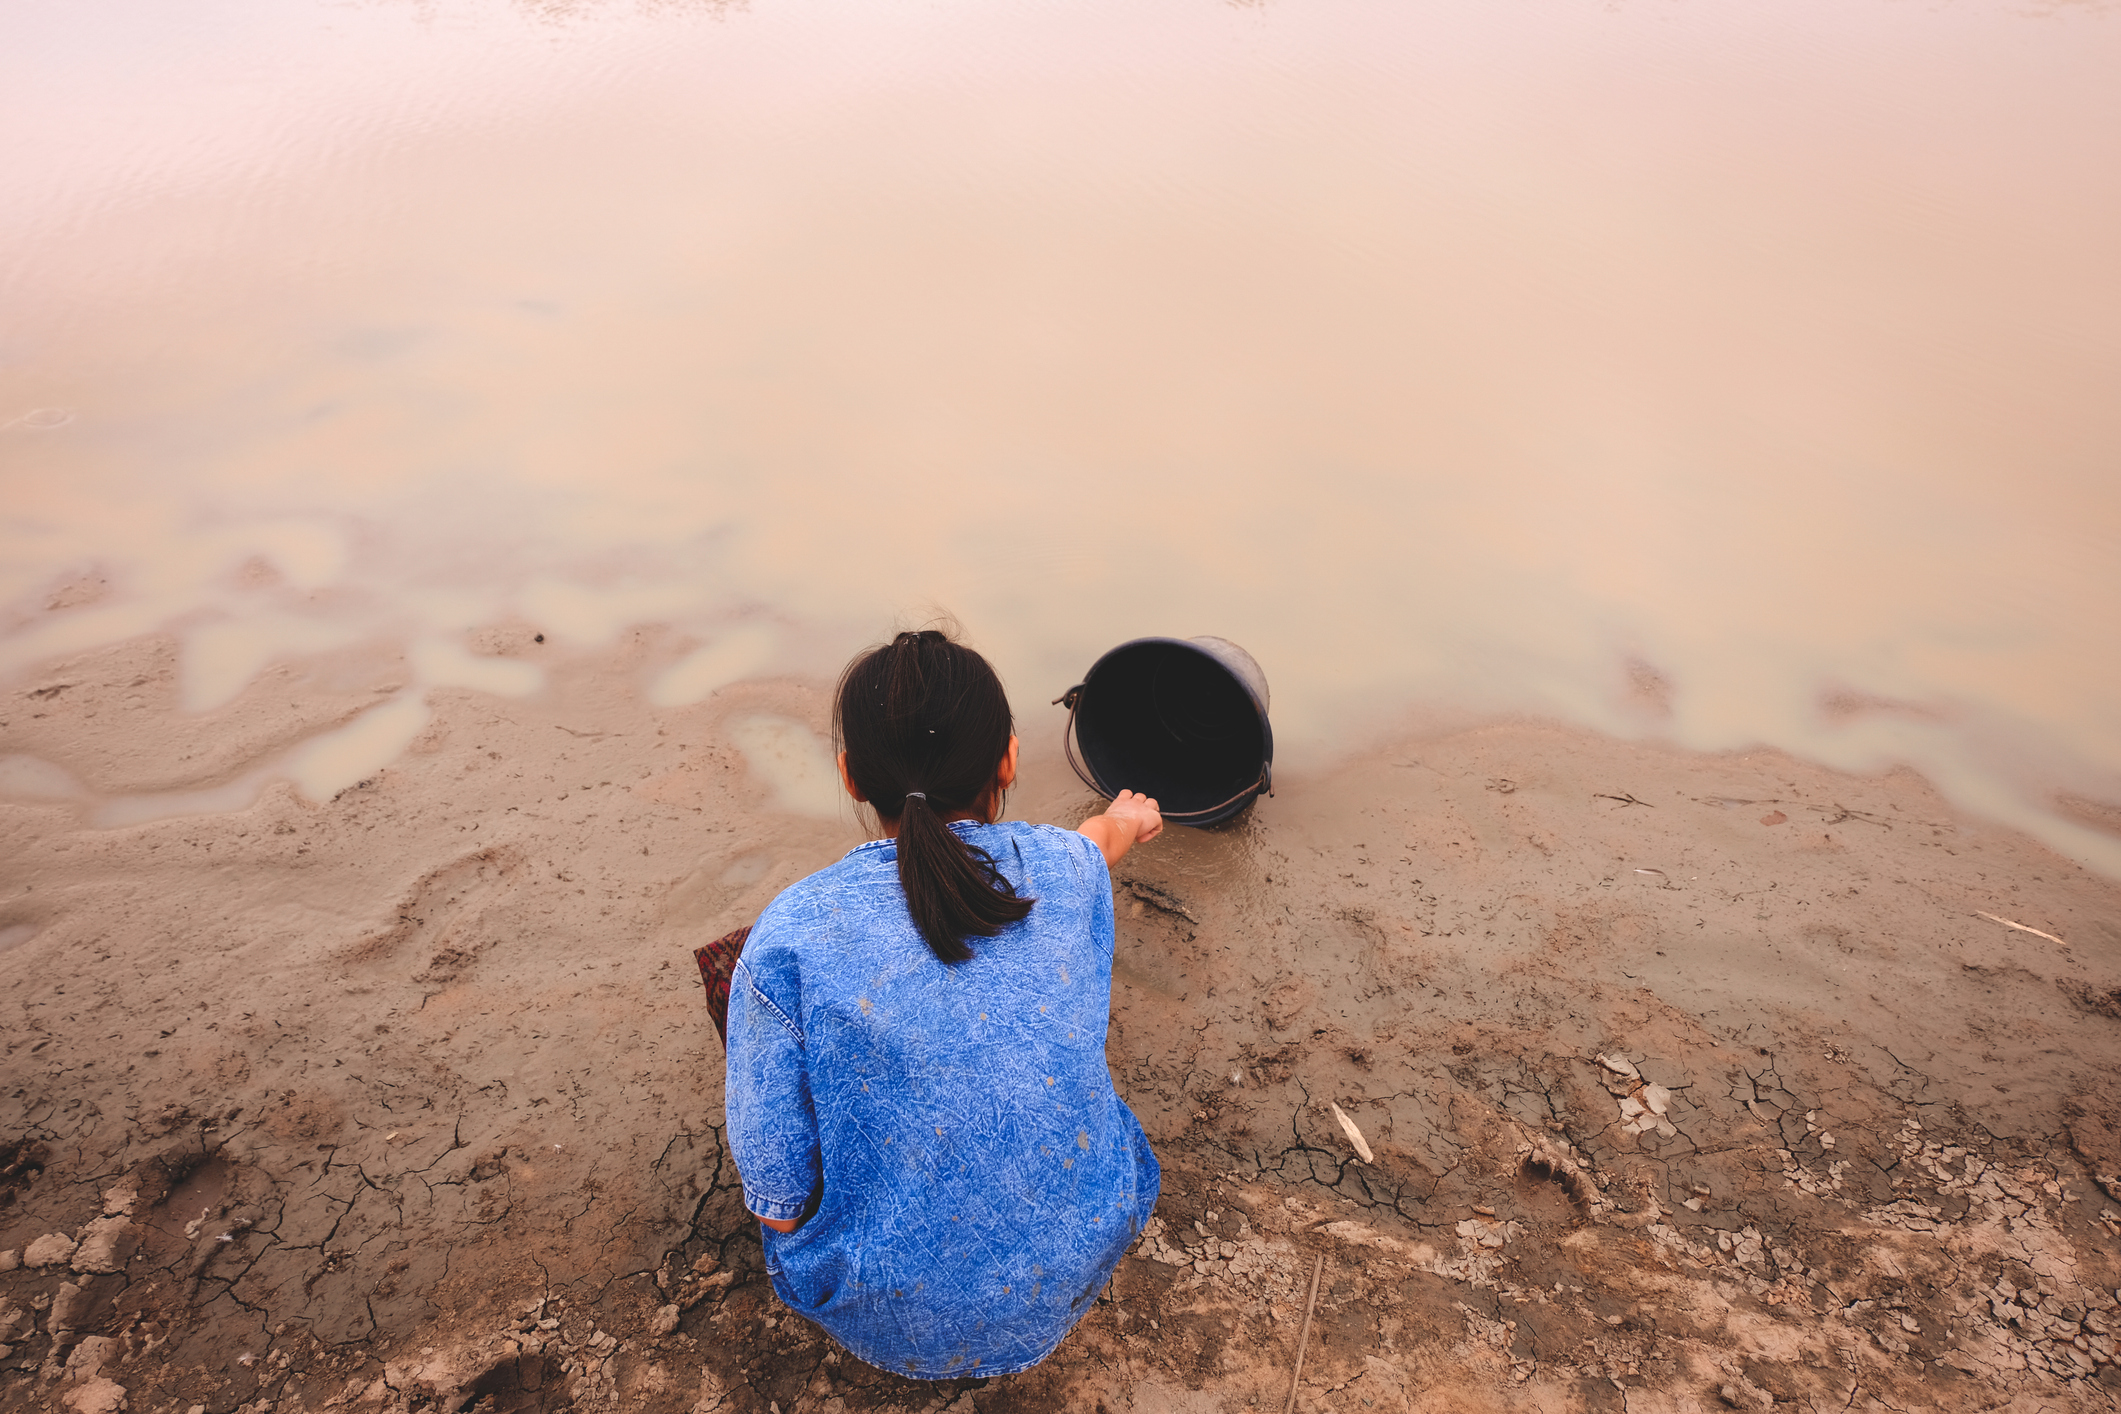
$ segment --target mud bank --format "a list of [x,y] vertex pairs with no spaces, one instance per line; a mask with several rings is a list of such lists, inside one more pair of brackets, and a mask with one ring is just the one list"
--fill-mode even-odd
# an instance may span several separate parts
[[[1915,776],[1838,776],[1773,754],[1697,757],[1526,722],[1397,743],[1330,776],[1291,781],[1235,828],[1171,834],[1124,865],[1111,1064],[1168,1166],[1160,1213],[1096,1309],[1045,1368],[989,1383],[914,1384],[861,1367],[771,1297],[721,1138],[720,1055],[687,954],[859,838],[853,824],[781,812],[736,743],[760,715],[823,725],[814,684],[756,683],[680,711],[645,708],[631,688],[654,634],[602,660],[563,665],[534,702],[438,690],[433,721],[399,762],[323,804],[274,784],[246,809],[99,829],[64,795],[1,804],[0,1405],[76,1411],[533,1410],[1230,1410],[1283,1407],[1314,1259],[1325,1257],[1298,1406],[1309,1410],[2111,1409],[2121,1267],[2121,890],[2025,839],[1957,817]],[[171,642],[150,638],[57,666],[0,702],[0,749],[62,767],[101,795],[213,788],[405,679],[387,656],[275,671],[216,714],[180,715]],[[1093,802],[1035,749],[1012,812],[1072,824]],[[1019,688],[1033,747],[1055,727]],[[1374,1152],[1356,1159],[1336,1104]]]

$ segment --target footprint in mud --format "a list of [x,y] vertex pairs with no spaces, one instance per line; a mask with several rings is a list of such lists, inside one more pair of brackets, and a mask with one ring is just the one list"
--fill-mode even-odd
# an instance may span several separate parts
[[370,965],[391,961],[404,952],[427,953],[426,963],[413,980],[445,984],[466,972],[499,937],[481,926],[485,914],[522,868],[522,854],[512,847],[496,846],[471,853],[424,875],[394,908],[391,923],[351,947],[342,957],[348,963]]
[[1516,1199],[1527,1218],[1536,1223],[1559,1225],[1572,1225],[1589,1215],[1589,1201],[1580,1176],[1569,1168],[1534,1153],[1522,1159],[1514,1186]]
[[571,1400],[565,1376],[558,1362],[539,1354],[522,1354],[497,1361],[463,1387],[461,1394],[448,1405],[455,1411],[477,1411],[481,1414],[538,1414],[570,1406]]
[[222,1250],[236,1246],[237,1233],[255,1226],[255,1217],[242,1202],[240,1169],[221,1156],[185,1146],[145,1162],[134,1174],[134,1206],[144,1262],[181,1274],[194,1291]]
[[[254,1248],[253,1233],[267,1217],[266,1211],[238,1190],[263,1186],[236,1165],[187,1143],[141,1163],[104,1191],[102,1215],[82,1225],[73,1264],[76,1272],[100,1274],[80,1285],[66,1324],[77,1337],[102,1331],[121,1318],[142,1319],[163,1315],[171,1295],[186,1303],[197,1300],[203,1288],[217,1295],[239,1274]],[[157,1272],[164,1280],[135,1283],[125,1280],[126,1272]]]
[[[257,1167],[186,1144],[138,1166],[133,1175],[132,1211],[139,1251],[126,1271],[155,1277],[130,1283],[118,1298],[119,1317],[154,1322],[170,1330],[169,1360],[175,1364],[195,1363],[216,1371],[245,1402],[271,1372],[264,1364],[244,1365],[238,1358],[256,1337],[261,1313],[296,1313],[319,1340],[333,1344],[370,1337],[387,1294],[377,1280],[387,1253],[365,1261],[361,1249],[398,1220],[396,1208],[378,1203],[379,1214],[363,1219],[357,1184],[282,1186]],[[433,1256],[446,1261],[446,1250],[438,1247]]]
[[43,1173],[50,1160],[50,1147],[42,1142],[30,1138],[0,1143],[0,1210],[12,1205],[18,1192],[27,1187]]

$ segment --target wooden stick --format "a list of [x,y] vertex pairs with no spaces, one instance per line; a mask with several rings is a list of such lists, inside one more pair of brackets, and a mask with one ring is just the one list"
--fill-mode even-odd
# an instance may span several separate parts
[[1300,1337],[1294,1372],[1284,1414],[1294,1414],[1299,1386],[1323,1263],[1322,1252],[1315,1260]]
[[2028,933],[2056,943],[2066,948],[2069,944],[2053,934],[1986,912],[1976,911],[1978,916],[2011,929]]

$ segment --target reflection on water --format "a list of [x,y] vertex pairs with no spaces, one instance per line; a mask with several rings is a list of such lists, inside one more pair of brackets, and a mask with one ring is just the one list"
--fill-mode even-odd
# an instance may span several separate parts
[[1914,7],[1877,0],[1630,6],[1094,4],[1074,7],[295,5],[243,0],[95,9],[26,0],[1,17],[0,212],[0,674],[160,627],[182,633],[184,702],[212,711],[273,661],[384,639],[410,650],[404,694],[265,768],[328,796],[415,736],[432,686],[536,694],[541,670],[478,651],[496,624],[527,624],[564,650],[670,622],[693,648],[644,672],[640,691],[672,706],[759,672],[827,672],[895,622],[949,609],[999,661],[1027,720],[1110,643],[1144,632],[1229,635],[1268,666],[1286,767],[1299,771],[1415,710],[1530,711],[1709,749],[1768,742],[1847,768],[1914,763],[1957,799],[2121,874],[2121,663],[2111,645],[2121,594],[2121,268],[2121,18],[2094,8]]

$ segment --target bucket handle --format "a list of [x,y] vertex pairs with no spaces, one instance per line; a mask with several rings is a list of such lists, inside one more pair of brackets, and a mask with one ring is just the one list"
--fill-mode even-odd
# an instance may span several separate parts
[[[1063,748],[1068,764],[1081,781],[1100,797],[1108,800],[1113,799],[1092,776],[1078,757],[1075,742],[1076,712],[1084,684],[1078,684],[1053,701],[1052,705],[1065,705],[1069,711],[1069,718],[1063,734]],[[1220,803],[1192,811],[1161,811],[1164,819],[1181,823],[1216,813],[1251,795],[1271,795],[1271,762],[1263,764],[1259,779]]]

